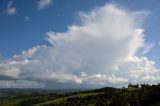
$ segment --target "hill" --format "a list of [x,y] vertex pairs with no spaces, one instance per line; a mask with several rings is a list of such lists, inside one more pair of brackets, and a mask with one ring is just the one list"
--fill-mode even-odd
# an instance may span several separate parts
[[160,84],[156,85],[141,84],[139,88],[139,85],[131,85],[131,84],[127,87],[129,88],[117,88],[107,87],[99,89],[93,90],[82,91],[72,92],[66,92],[68,93],[60,92],[53,92],[49,91],[45,92],[44,91],[40,92],[26,92],[21,93],[19,92],[15,93],[11,94],[13,93],[4,92],[4,89],[0,94],[0,106],[160,106]]

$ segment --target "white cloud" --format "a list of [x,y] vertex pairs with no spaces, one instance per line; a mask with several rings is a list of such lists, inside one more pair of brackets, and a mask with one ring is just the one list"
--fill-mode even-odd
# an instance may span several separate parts
[[119,77],[117,77],[113,74],[112,76],[108,77],[108,79],[111,84],[118,85],[120,84],[121,85],[128,83],[128,79],[123,78]]
[[[150,80],[146,80],[146,75],[147,76],[154,76],[155,79],[159,79],[159,69],[156,69],[155,64],[155,62],[151,60],[150,60],[146,57],[138,57],[134,56],[136,57],[131,57],[129,58],[120,65],[122,66],[119,66],[120,69],[124,71],[125,72],[121,74],[121,76],[125,76],[126,74],[127,79],[129,79],[131,83],[153,83],[154,81],[151,77]],[[150,77],[147,77],[148,78]]]
[[39,0],[38,3],[38,9],[44,9],[52,5],[53,1],[54,0]]
[[144,82],[151,83],[159,81],[159,69],[156,70],[154,61],[150,60],[146,57],[140,57],[136,56],[137,51],[145,48],[147,44],[145,43],[145,39],[144,30],[141,26],[136,20],[139,19],[139,15],[143,16],[143,12],[133,12],[122,9],[113,4],[109,4],[95,9],[88,13],[81,12],[80,14],[81,24],[79,25],[75,24],[68,27],[68,31],[62,33],[58,32],[47,32],[48,40],[52,46],[39,46],[31,48],[27,51],[23,51],[21,55],[16,55],[11,59],[3,61],[0,65],[0,75],[8,77],[15,78],[18,80],[32,81],[38,83],[39,81],[44,83],[51,82],[61,83],[84,84],[101,84],[113,86],[121,86],[125,85],[129,83],[142,83]]
[[85,72],[81,72],[81,75],[79,76],[84,77],[88,76]]
[[13,6],[13,2],[11,0],[9,3],[8,1],[7,9],[8,10],[6,10],[8,15],[15,15],[16,13],[16,7]]
[[25,16],[24,18],[27,22],[28,21],[30,20],[29,16]]

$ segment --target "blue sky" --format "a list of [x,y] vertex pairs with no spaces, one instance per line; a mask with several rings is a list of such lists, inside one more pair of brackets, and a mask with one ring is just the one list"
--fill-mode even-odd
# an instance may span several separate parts
[[[159,33],[160,23],[159,18],[160,20],[160,6],[159,8],[160,1],[158,0],[101,0],[45,0],[49,3],[47,4],[44,3],[40,8],[40,2],[45,1],[43,0],[0,0],[0,54],[5,60],[9,61],[15,55],[21,55],[22,51],[27,51],[32,48],[37,46],[46,45],[47,47],[51,47],[54,45],[48,41],[47,32],[56,32],[65,33],[69,30],[67,26],[77,25],[81,24],[83,20],[79,15],[80,12],[87,13],[94,10],[94,9],[102,7],[108,4],[115,4],[118,9],[122,8],[130,12],[140,11],[144,12],[144,10],[147,14],[143,20],[142,18],[143,24],[139,26],[141,27],[146,31],[144,32],[145,36],[144,39],[146,44],[150,45],[141,49],[149,49],[147,53],[137,52],[136,56],[142,57],[146,57],[150,60],[155,62],[155,67],[160,68],[159,60],[160,60],[159,54],[160,48],[160,38]],[[78,72],[72,72],[77,76]],[[51,33],[50,36],[55,36]],[[98,74],[97,71],[94,75]],[[84,73],[84,77],[87,72]],[[112,74],[114,78],[116,76]],[[51,67],[47,65],[46,67]],[[100,75],[101,76],[102,73],[98,75]],[[35,57],[30,57],[33,58]]]

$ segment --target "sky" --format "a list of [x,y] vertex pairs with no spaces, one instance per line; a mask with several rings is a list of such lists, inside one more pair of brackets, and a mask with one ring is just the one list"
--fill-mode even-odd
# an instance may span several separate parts
[[160,13],[159,0],[90,0],[0,0],[0,88],[49,88],[53,89],[78,88],[94,88],[107,86],[120,87],[128,85],[130,83],[136,84],[141,83],[157,84],[160,80],[160,65],[159,61],[160,41],[159,31],[160,25]]

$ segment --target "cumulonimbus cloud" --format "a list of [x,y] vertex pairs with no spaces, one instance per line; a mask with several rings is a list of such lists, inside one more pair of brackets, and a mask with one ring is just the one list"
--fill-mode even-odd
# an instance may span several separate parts
[[[74,24],[69,26],[67,31],[62,33],[60,32],[47,32],[47,40],[53,46],[39,46],[31,48],[27,51],[23,51],[22,54],[13,56],[13,59],[3,60],[0,64],[0,76],[6,76],[12,78],[18,81],[30,81],[36,83],[43,82],[43,88],[47,82],[53,82],[64,84],[68,83],[79,84],[90,84],[116,86],[122,86],[129,83],[157,83],[160,78],[158,77],[159,73],[159,69],[155,68],[155,64],[154,61],[150,60],[146,57],[140,57],[136,56],[136,52],[143,52],[139,50],[146,47],[144,29],[142,28],[141,21],[137,21],[137,19],[144,20],[139,17],[146,14],[144,11],[140,12],[134,12],[123,9],[119,7],[114,4],[106,4],[105,6],[96,8],[88,13],[80,12],[80,24]],[[6,81],[12,81],[10,78]]]

